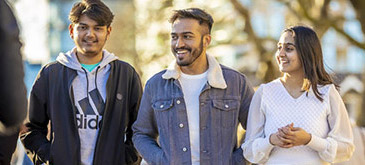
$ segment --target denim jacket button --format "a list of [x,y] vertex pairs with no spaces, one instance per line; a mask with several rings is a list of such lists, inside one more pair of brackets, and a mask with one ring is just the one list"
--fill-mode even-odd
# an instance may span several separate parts
[[201,151],[204,153],[205,153],[209,152],[206,150]]
[[205,126],[201,128],[204,130],[208,128]]
[[182,149],[185,153],[187,150],[187,148],[185,147]]
[[177,100],[177,104],[180,104],[180,100]]
[[183,128],[184,126],[181,122],[179,125],[180,128]]
[[160,108],[163,108],[164,106],[165,105],[160,105]]
[[229,104],[228,106],[226,103],[225,108],[229,108]]

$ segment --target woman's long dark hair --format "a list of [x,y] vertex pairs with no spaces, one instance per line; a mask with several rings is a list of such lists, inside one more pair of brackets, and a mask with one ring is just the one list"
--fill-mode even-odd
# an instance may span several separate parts
[[[293,26],[284,30],[284,32],[292,32],[294,37],[295,42],[295,46],[304,71],[304,75],[305,77],[302,88],[303,91],[307,91],[307,95],[311,86],[316,97],[321,101],[323,101],[322,94],[318,90],[318,85],[334,84],[334,81],[326,71],[324,67],[323,60],[323,56],[320,41],[317,35],[314,30],[308,27],[304,26]],[[338,87],[335,83],[336,88]]]

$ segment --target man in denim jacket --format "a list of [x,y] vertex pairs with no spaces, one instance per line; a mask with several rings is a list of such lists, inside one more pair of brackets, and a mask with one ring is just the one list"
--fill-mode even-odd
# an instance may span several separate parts
[[214,57],[206,54],[206,50],[211,40],[210,34],[213,21],[212,17],[203,10],[195,8],[175,10],[170,20],[172,24],[171,41],[171,50],[177,60],[171,63],[168,69],[156,74],[147,82],[141,103],[137,119],[133,126],[134,133],[133,140],[136,148],[148,164],[217,164],[221,165],[238,164],[244,164],[242,149],[237,147],[237,127],[240,122],[245,129],[249,105],[254,92],[245,76],[236,71],[219,64]]

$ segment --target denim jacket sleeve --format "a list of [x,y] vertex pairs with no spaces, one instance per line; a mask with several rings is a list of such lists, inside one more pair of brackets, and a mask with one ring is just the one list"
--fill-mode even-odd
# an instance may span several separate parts
[[148,164],[160,164],[163,154],[163,152],[158,143],[157,144],[158,130],[155,118],[154,111],[151,105],[152,105],[151,89],[148,83],[147,83],[143,94],[137,119],[132,128],[134,132],[133,138],[133,142],[136,148],[143,158]]
[[246,130],[248,114],[251,101],[253,97],[254,93],[254,91],[251,84],[248,82],[246,77],[244,75],[244,80],[246,80],[247,81],[242,81],[241,84],[242,89],[241,90],[241,102],[239,116],[239,121],[244,129]]

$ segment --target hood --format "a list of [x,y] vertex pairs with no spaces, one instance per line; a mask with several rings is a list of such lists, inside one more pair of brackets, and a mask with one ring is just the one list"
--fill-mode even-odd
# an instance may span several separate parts
[[[60,53],[56,60],[57,61],[69,68],[79,71],[83,71],[82,67],[80,63],[77,58],[76,53],[76,48],[73,48],[73,49],[65,53]],[[99,65],[101,69],[111,62],[118,59],[118,57],[104,49],[103,52],[103,58],[100,64]]]

